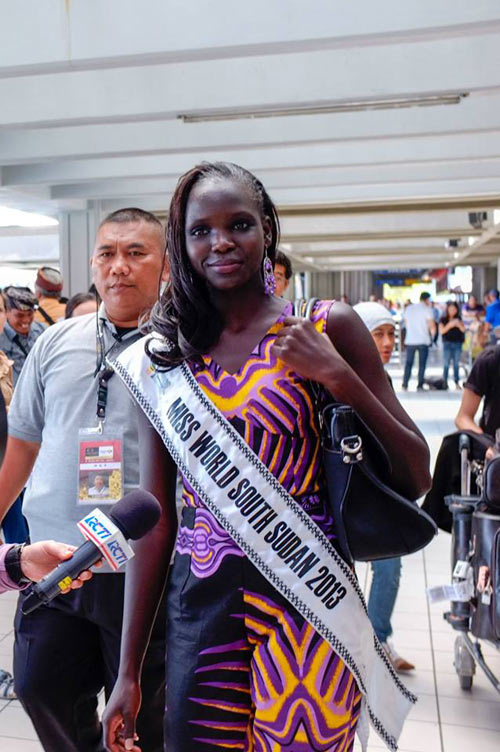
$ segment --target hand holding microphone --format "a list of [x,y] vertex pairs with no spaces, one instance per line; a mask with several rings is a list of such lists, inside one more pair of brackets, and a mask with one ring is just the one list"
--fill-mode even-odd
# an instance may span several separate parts
[[[37,582],[47,575],[60,563],[69,559],[76,550],[76,546],[50,540],[45,540],[24,546],[22,550],[20,563],[23,574],[27,579]],[[70,588],[75,589],[82,586],[83,582],[91,578],[93,573],[85,570],[71,583]]]
[[22,606],[22,612],[27,615],[43,604],[47,604],[57,596],[68,589],[80,574],[104,558],[116,570],[134,555],[125,540],[137,540],[142,537],[154,527],[160,516],[161,508],[156,498],[151,494],[141,489],[129,493],[112,507],[108,516],[98,510],[92,510],[78,525],[87,539],[73,554],[72,557],[58,565],[49,575],[32,587]]

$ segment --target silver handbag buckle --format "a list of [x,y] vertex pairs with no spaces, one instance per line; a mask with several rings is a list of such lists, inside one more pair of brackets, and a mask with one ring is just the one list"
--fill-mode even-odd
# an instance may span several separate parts
[[340,443],[340,447],[342,454],[343,463],[349,464],[361,461],[363,459],[362,440],[359,435],[351,435],[343,438]]

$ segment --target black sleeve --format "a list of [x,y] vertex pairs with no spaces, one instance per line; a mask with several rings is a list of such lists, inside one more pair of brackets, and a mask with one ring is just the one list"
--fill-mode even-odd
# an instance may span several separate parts
[[497,384],[500,373],[500,345],[495,345],[485,349],[479,356],[474,364],[467,380],[463,387],[468,388],[477,395],[482,397],[490,394]]

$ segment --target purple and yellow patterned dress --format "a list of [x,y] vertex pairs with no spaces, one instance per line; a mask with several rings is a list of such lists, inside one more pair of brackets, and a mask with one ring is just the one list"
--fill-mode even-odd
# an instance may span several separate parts
[[[243,750],[247,752],[346,752],[352,748],[362,698],[350,672],[331,647],[259,573],[205,507],[190,486],[184,480],[183,499],[184,505],[174,564],[169,581],[168,612],[166,746],[167,752],[208,752],[218,750]],[[335,536],[326,501],[312,397],[309,384],[271,355],[271,347],[284,319],[293,310],[289,304],[237,373],[229,374],[210,358],[205,358],[205,367],[191,367],[200,386],[287,490],[332,540]],[[324,333],[331,302],[320,302],[311,316],[317,330]]]

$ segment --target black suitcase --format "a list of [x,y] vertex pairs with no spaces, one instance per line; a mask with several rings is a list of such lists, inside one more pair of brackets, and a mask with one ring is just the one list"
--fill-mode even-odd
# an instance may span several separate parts
[[[471,633],[479,639],[484,639],[500,645],[500,623],[499,602],[500,590],[499,567],[500,527],[500,514],[496,511],[491,511],[486,506],[472,514],[472,553],[474,592],[472,603]],[[484,577],[485,567],[489,573],[489,585],[485,592],[479,583]]]

